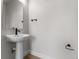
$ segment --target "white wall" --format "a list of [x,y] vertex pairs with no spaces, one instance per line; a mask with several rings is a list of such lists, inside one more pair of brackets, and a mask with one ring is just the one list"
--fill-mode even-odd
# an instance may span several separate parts
[[[78,41],[77,36],[77,0],[29,0],[29,23],[30,31],[29,31],[31,35],[33,35],[34,38],[32,40],[32,48],[30,48],[34,51],[39,52],[48,56],[50,56],[56,59],[77,59],[77,39]],[[68,43],[70,43],[75,50],[76,51],[70,51],[65,49],[65,45]],[[31,19],[33,19],[36,18],[39,20],[36,22],[31,22]]]
[[[28,14],[30,13],[28,12],[29,10],[28,8],[29,6],[28,6],[29,3],[28,2],[29,0],[25,0],[25,4],[23,9],[23,20],[25,21],[23,22],[23,32],[24,34],[29,34],[29,17],[28,17],[29,15]],[[29,44],[29,38],[28,39],[27,38],[25,38],[25,41],[23,43],[24,44],[24,55],[28,54],[29,53],[28,51],[30,47],[29,45],[31,45]],[[27,40],[26,39],[27,39]]]

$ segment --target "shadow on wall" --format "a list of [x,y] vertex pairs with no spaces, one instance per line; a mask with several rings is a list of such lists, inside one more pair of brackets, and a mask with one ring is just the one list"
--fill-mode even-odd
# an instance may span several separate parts
[[29,49],[32,50],[32,44],[36,39],[36,37],[32,35],[31,37],[30,35],[29,42]]

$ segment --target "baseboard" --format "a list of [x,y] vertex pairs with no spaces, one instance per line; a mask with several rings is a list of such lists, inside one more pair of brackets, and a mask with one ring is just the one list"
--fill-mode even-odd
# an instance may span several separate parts
[[28,55],[30,52],[30,50],[26,50],[24,53],[24,56]]
[[31,54],[41,58],[42,59],[56,59],[54,58],[41,53],[34,51],[31,50]]

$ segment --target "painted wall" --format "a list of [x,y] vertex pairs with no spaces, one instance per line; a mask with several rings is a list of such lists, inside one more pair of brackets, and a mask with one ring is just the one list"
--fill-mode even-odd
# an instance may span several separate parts
[[[32,48],[32,51],[38,52],[44,54],[48,56],[50,56],[56,59],[77,59],[77,40],[78,42],[77,33],[77,23],[78,25],[77,20],[78,22],[77,17],[77,0],[29,0],[29,26],[30,32],[29,30],[30,34],[34,37],[30,40],[32,40],[31,45],[32,45],[31,50]],[[76,51],[68,51],[70,50],[65,49],[65,45],[68,43],[70,43],[75,50]],[[36,19],[36,17],[38,21],[37,22],[33,21],[35,22],[31,22],[31,19]]]
[[[29,34],[29,15],[27,14],[29,14],[28,10],[29,12],[28,6],[29,8],[28,4],[29,5],[28,1],[30,0],[25,0],[25,4],[23,10],[23,18],[24,22],[23,23],[23,33],[25,34]],[[24,48],[24,55],[28,54],[29,52],[30,46],[30,42],[29,38],[25,38],[25,41],[23,42]]]

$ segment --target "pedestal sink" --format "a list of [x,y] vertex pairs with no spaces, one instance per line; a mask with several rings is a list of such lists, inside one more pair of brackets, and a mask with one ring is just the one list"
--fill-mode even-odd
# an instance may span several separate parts
[[16,57],[14,58],[19,59],[23,59],[23,42],[22,42],[26,36],[26,40],[28,36],[29,38],[29,34],[19,34],[17,35],[6,35],[6,37],[7,37],[9,41],[14,42],[16,42]]

